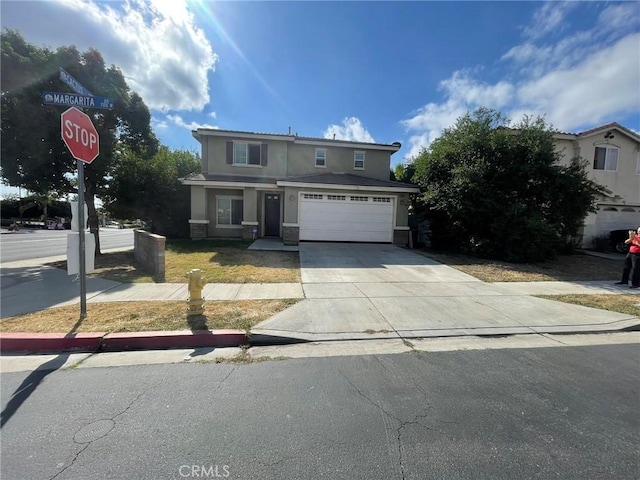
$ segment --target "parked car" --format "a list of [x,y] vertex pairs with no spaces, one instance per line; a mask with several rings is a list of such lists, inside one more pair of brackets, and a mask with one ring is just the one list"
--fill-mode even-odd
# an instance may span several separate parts
[[609,239],[610,245],[612,250],[619,253],[627,253],[629,249],[629,245],[624,243],[629,237],[629,230],[635,230],[635,228],[630,228],[628,229],[623,229],[610,231],[609,235]]

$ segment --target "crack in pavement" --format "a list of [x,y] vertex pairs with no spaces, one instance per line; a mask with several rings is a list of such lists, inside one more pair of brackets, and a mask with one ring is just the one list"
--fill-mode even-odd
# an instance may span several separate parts
[[[69,463],[57,473],[48,480],[53,480],[74,465],[74,464],[81,454],[93,443],[98,440],[107,436],[109,432],[113,430],[113,427],[108,433],[87,442],[77,442],[74,435],[73,443],[77,445],[84,445],[78,452],[77,451]],[[109,418],[104,420],[111,420],[115,425],[115,419],[125,413],[144,395],[149,391],[160,387],[163,383],[166,376],[165,374],[157,384],[144,389],[144,390],[133,399],[125,409]],[[88,425],[90,425],[96,421],[87,424],[78,431],[78,432]]]
[[[417,425],[431,431],[441,432],[420,422],[419,419],[423,419],[429,416],[428,412],[417,414],[410,421],[404,421],[388,411],[379,404],[375,402],[353,383],[351,380],[342,370],[338,369],[339,372],[357,393],[371,404],[377,408],[389,418],[399,423],[396,432],[396,438],[398,445],[398,458],[401,476],[402,480],[406,478],[405,473],[404,456],[402,452],[402,430],[409,425]],[[427,399],[426,392],[416,385],[417,389],[422,395],[425,400]],[[428,410],[433,410],[431,404],[424,407]],[[380,362],[385,369],[387,368]]]

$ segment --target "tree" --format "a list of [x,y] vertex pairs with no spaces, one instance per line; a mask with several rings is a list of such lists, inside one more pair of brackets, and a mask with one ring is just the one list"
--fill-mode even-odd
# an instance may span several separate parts
[[2,54],[1,61],[2,76],[0,77],[2,126],[0,144],[2,160],[2,177],[9,185],[25,187],[36,195],[63,195],[77,192],[73,179],[76,163],[60,137],[60,116],[64,107],[42,105],[41,94],[45,91],[70,91],[58,78],[61,66],[94,94],[114,98],[114,110],[90,110],[85,112],[91,117],[100,137],[100,155],[90,164],[85,166],[85,189],[84,196],[88,210],[88,224],[96,239],[96,253],[100,254],[100,247],[95,197],[105,191],[111,175],[114,149],[121,144],[143,156],[150,157],[157,151],[158,142],[150,127],[150,112],[136,92],[131,92],[120,70],[114,66],[107,68],[100,53],[92,48],[82,54],[73,46],[59,48],[55,51],[30,45],[17,31],[7,30],[1,33]]
[[161,146],[155,156],[148,160],[127,148],[119,153],[113,169],[113,177],[106,195],[105,209],[116,218],[132,218],[144,220],[152,232],[171,237],[187,236],[189,230],[186,222],[190,214],[190,190],[188,186],[182,185],[179,179],[193,173],[201,171],[201,161],[197,154],[183,150],[170,151],[167,146]]
[[567,245],[568,239],[577,235],[586,214],[595,210],[596,197],[606,189],[588,178],[583,159],[572,158],[567,166],[559,165],[560,154],[555,151],[553,132],[540,117],[534,119],[527,117],[519,124],[509,129],[509,122],[501,113],[488,109],[480,109],[459,119],[454,126],[448,129],[415,159],[416,172],[414,178],[421,188],[416,209],[429,221],[431,242],[434,247],[472,254],[477,256],[517,262],[539,261],[551,258]]

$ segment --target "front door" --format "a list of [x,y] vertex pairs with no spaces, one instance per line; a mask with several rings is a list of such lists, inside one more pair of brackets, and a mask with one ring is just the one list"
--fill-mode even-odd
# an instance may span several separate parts
[[265,194],[265,236],[280,236],[280,194]]

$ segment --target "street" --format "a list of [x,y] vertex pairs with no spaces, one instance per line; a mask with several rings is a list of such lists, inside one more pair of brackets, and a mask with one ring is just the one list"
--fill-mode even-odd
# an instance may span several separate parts
[[[2,373],[3,414],[1,475],[3,479],[168,479],[191,478],[300,479],[470,479],[487,478],[638,479],[640,351],[637,344],[543,348],[524,348],[275,360],[246,364],[188,363],[91,368],[76,367],[67,370]],[[48,362],[48,368],[59,368],[67,356],[61,355]]]
[[[67,235],[71,230],[42,230],[38,229],[28,230],[24,229],[16,233],[3,233],[0,237],[0,263],[5,263],[61,255],[66,255],[67,241]],[[101,250],[106,250],[114,248],[129,247],[133,248],[133,229],[123,229],[101,228],[100,233]]]

